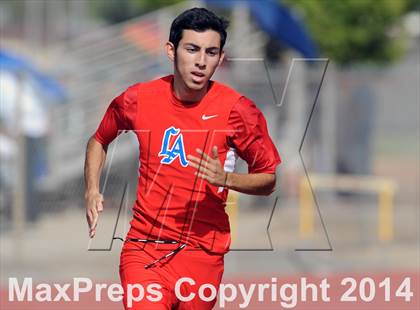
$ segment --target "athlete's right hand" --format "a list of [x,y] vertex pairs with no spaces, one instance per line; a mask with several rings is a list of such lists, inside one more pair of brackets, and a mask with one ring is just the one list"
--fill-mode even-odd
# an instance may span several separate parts
[[89,235],[91,239],[95,236],[99,213],[103,211],[103,195],[96,191],[97,192],[87,192],[85,195],[86,212],[86,216],[89,228]]

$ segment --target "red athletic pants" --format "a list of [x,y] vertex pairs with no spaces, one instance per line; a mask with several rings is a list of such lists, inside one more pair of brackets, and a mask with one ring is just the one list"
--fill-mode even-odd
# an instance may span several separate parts
[[[166,310],[176,309],[181,310],[203,310],[212,309],[216,302],[216,298],[209,300],[219,288],[224,269],[224,255],[207,253],[200,248],[191,248],[187,246],[176,254],[162,261],[147,269],[143,267],[178,247],[178,245],[147,243],[125,241],[120,257],[120,277],[124,292],[123,300],[125,309]],[[183,297],[192,300],[182,301]],[[178,282],[179,290],[175,290]]]

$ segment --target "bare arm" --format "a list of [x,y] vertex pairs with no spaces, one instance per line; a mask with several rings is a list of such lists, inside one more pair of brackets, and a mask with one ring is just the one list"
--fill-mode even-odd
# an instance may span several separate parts
[[244,193],[252,195],[270,195],[274,191],[276,182],[276,178],[275,174],[260,173],[248,174],[243,174],[226,172],[226,187],[233,190]]
[[248,174],[244,174],[225,172],[223,169],[218,156],[217,148],[215,145],[212,150],[212,157],[204,153],[199,149],[196,150],[203,158],[199,158],[188,154],[189,164],[197,170],[198,177],[205,179],[213,185],[227,187],[236,191],[248,194],[257,195],[270,195],[275,189],[276,178],[275,174],[262,173]]
[[89,140],[87,145],[84,171],[85,185],[85,195],[86,215],[89,227],[89,235],[92,239],[96,233],[96,229],[99,213],[103,211],[103,197],[99,190],[99,184],[101,172],[105,162],[107,149],[92,136]]

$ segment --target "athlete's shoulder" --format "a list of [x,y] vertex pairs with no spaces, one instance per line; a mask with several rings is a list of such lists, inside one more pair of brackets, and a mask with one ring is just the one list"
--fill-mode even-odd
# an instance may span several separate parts
[[229,96],[237,100],[242,97],[243,97],[243,95],[233,88],[223,83],[217,81],[213,81],[214,83],[214,84],[224,96]]
[[261,111],[257,106],[252,100],[245,96],[241,96],[234,104],[231,110],[230,118],[233,122],[238,121],[248,123],[257,123],[264,117]]
[[241,96],[238,100],[235,105],[236,108],[241,109],[258,109],[257,105],[254,102],[254,101],[247,97],[243,95],[241,95]]
[[146,81],[139,83],[138,88],[139,90],[144,91],[149,91],[161,89],[170,86],[172,78],[172,75],[162,77],[152,80]]
[[137,95],[139,89],[141,84],[143,84],[140,82],[138,82],[128,86],[127,89],[122,93],[126,96],[124,97],[133,97]]
[[127,87],[126,91],[133,92],[135,92],[141,90],[151,90],[169,85],[170,85],[171,81],[171,75],[170,75],[162,77],[151,80],[138,82],[131,85]]

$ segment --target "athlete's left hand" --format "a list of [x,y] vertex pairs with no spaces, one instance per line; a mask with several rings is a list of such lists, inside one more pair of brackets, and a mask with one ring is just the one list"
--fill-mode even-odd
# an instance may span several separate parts
[[197,148],[196,151],[201,155],[201,159],[192,155],[188,155],[189,165],[197,169],[195,173],[199,177],[206,180],[211,184],[217,186],[226,186],[228,174],[223,168],[219,158],[217,146],[213,146],[212,151],[212,157],[202,151],[201,149]]

